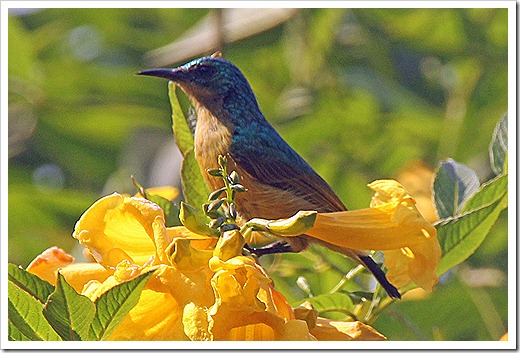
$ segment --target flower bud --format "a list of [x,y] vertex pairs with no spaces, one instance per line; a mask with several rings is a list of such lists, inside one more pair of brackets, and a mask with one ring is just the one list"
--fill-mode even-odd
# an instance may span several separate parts
[[245,241],[242,235],[237,229],[225,232],[219,239],[215,248],[213,252],[213,255],[218,257],[221,261],[226,261],[235,256],[241,255],[242,251]]

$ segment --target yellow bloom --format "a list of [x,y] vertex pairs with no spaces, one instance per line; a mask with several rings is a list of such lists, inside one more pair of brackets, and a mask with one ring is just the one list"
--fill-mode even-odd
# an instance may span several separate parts
[[[163,186],[159,187],[155,187],[145,189],[147,195],[153,195],[160,196],[170,201],[174,200],[175,199],[179,196],[179,191],[177,188],[169,186]],[[135,195],[135,197],[142,198],[142,197],[139,192]]]
[[350,322],[331,320],[319,317],[317,320],[316,327],[310,330],[311,334],[318,340],[323,341],[348,341],[352,340],[369,341],[375,341],[384,340],[387,338],[370,326],[358,321]]
[[114,272],[109,270],[97,263],[82,263],[84,264],[72,263],[74,258],[63,250],[56,247],[51,247],[35,258],[29,265],[26,270],[31,273],[36,275],[54,285],[56,285],[57,271],[60,271],[67,281],[76,291],[80,292],[85,284],[91,280],[104,281]]
[[383,250],[385,254],[385,264],[388,269],[388,278],[398,288],[412,282],[429,292],[438,281],[436,271],[441,254],[441,250],[437,238],[436,229],[422,217],[415,205],[415,201],[399,183],[393,180],[378,180],[368,185],[375,192],[369,208],[365,209],[350,211],[318,214],[313,228],[305,233],[313,237],[344,248]]
[[[31,264],[30,271],[54,283],[57,269],[64,274],[69,283],[75,283],[74,288],[93,301],[114,286],[149,271],[154,271],[143,290],[137,304],[107,339],[112,340],[315,340],[306,321],[295,318],[293,310],[283,295],[274,290],[272,282],[260,265],[251,257],[242,255],[244,240],[241,233],[236,230],[224,233],[218,240],[193,233],[182,227],[167,228],[164,223],[164,214],[158,206],[146,199],[112,194],[97,201],[85,212],[77,223],[73,236],[82,243],[99,263],[93,264],[74,264],[71,257],[58,248],[47,250]],[[343,335],[345,329],[340,324],[334,331]]]

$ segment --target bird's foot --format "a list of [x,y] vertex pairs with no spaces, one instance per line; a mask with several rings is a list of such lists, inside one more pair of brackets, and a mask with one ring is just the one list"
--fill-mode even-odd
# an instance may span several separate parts
[[270,254],[284,253],[291,252],[295,252],[293,248],[287,243],[285,242],[278,241],[263,247],[257,248],[253,248],[251,247],[247,244],[245,244],[244,248],[249,251],[249,252],[258,256],[259,257],[263,255]]

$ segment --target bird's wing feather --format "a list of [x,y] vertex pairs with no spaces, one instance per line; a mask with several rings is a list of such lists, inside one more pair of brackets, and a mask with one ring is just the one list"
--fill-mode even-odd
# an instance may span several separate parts
[[231,156],[237,164],[258,181],[292,193],[296,196],[307,200],[318,212],[330,212],[347,210],[345,206],[327,183],[282,139],[274,129],[270,128],[267,134],[265,130],[255,136],[255,145],[245,144],[237,148],[232,148]]

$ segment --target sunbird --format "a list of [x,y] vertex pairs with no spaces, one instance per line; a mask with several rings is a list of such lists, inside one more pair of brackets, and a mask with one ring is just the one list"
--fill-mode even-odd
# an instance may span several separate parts
[[[223,187],[223,179],[211,177],[205,170],[218,168],[218,155],[227,156],[229,170],[234,170],[241,176],[241,183],[248,191],[236,195],[237,221],[244,222],[252,218],[278,219],[291,217],[301,210],[314,210],[320,213],[346,211],[346,207],[332,189],[297,152],[293,150],[266,119],[260,109],[251,87],[244,75],[235,65],[221,57],[220,52],[209,56],[199,58],[177,68],[155,68],[141,71],[136,74],[165,78],[175,83],[185,92],[196,112],[197,119],[194,137],[194,148],[196,158],[206,181],[213,190]],[[364,265],[375,277],[391,298],[400,298],[400,293],[387,279],[384,273],[366,251],[340,247],[306,235],[289,237],[261,248],[251,250],[258,255],[286,252],[299,252],[305,249],[311,242],[320,244],[345,255]]]

